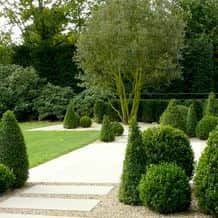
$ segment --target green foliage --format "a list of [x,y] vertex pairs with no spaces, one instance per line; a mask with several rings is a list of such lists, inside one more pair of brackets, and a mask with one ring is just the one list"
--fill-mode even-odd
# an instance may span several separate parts
[[144,122],[159,122],[159,118],[166,108],[168,104],[168,100],[153,99],[149,100],[149,99],[147,100],[141,100],[140,102],[138,114],[138,120]]
[[176,101],[175,100],[171,100],[168,106],[164,112],[161,116],[160,119],[160,123],[163,125],[169,125],[175,128],[182,129],[180,130],[186,131],[186,122],[188,110],[188,108],[182,105],[176,105]]
[[183,131],[174,128],[169,126],[162,126],[150,128],[144,131],[142,135],[143,139],[144,148],[144,152],[146,159],[146,165],[148,166],[151,164],[157,164],[163,162],[171,162],[175,163],[186,171],[187,176],[191,177],[193,170],[193,152],[188,138]]
[[86,116],[82,116],[80,119],[80,126],[86,128],[90,127],[92,125],[92,121],[90,117]]
[[36,111],[37,111],[39,115],[38,116],[39,120],[49,119],[54,120],[59,119],[57,120],[62,120],[64,117],[68,103],[73,96],[73,92],[71,88],[67,87],[63,88],[58,86],[55,86],[49,83],[45,86],[44,86],[38,98],[35,99],[34,103],[34,107]]
[[74,105],[75,111],[81,116],[87,115],[88,116],[93,117],[93,111],[94,105],[96,101],[96,94],[90,90],[86,89],[73,97],[72,101]]
[[79,125],[80,119],[79,115],[75,112],[73,103],[69,103],[64,119],[64,128],[69,129],[77,128]]
[[13,50],[11,44],[12,44],[11,41],[12,41],[11,38],[10,33],[6,33],[2,31],[6,31],[1,29],[0,30],[0,64],[7,65],[12,63]]
[[22,133],[13,113],[14,112],[8,111],[3,114],[3,115],[1,123],[0,134],[0,163],[1,163],[5,165],[10,169],[11,169],[14,174],[16,178],[14,185],[14,187],[20,187],[24,185],[28,177],[28,170],[29,166],[27,153],[26,152],[26,148],[24,140]]
[[112,128],[110,120],[108,116],[104,115],[102,126],[101,131],[100,137],[101,141],[107,142],[111,142],[115,140],[115,136],[113,131]]
[[208,97],[208,98],[205,110],[205,115],[208,116],[217,116],[218,114],[218,102],[217,102],[215,93],[211,92]]
[[[174,79],[179,77],[181,73],[177,63],[180,56],[180,50],[183,45],[183,35],[184,29],[183,12],[179,6],[173,1],[161,0],[137,0],[133,1],[113,0],[106,0],[105,3],[100,5],[98,10],[94,11],[87,24],[86,31],[83,31],[77,43],[78,51],[78,59],[84,72],[82,79],[85,81],[85,85],[89,87],[99,87],[108,88],[118,95],[120,101],[122,121],[127,122],[137,115],[140,97],[142,91],[148,84],[154,86],[161,83],[168,84]],[[159,17],[165,17],[164,21]],[[131,100],[131,108],[129,106]]]
[[0,90],[1,94],[0,103],[0,112],[1,114],[7,110],[10,109],[14,111],[17,119],[21,120],[25,120],[37,117],[36,112],[34,108],[34,103],[35,98],[40,94],[39,90],[42,88],[43,82],[39,77],[34,69],[30,67],[24,68],[20,66],[14,65],[0,65]]
[[96,101],[96,102],[94,106],[94,114],[95,120],[97,123],[101,123],[103,119],[105,112],[105,104],[103,100],[100,100]]
[[75,45],[69,42],[65,42],[61,44],[56,46],[48,44],[42,44],[32,47],[28,45],[21,45],[14,48],[13,63],[23,66],[28,66],[30,65],[34,67],[42,78],[46,78],[48,82],[52,83],[52,84],[64,87],[68,86],[72,88],[77,93],[82,89],[76,84],[80,81],[76,78],[79,73],[79,71],[74,60],[72,62],[72,56],[76,50]]
[[215,129],[218,123],[218,118],[214,116],[204,116],[198,123],[196,129],[196,136],[201,139],[205,140],[208,139],[209,135],[209,133]]
[[124,131],[124,127],[118,122],[115,121],[111,123],[112,129],[114,133],[115,136],[121,136],[122,135]]
[[196,171],[196,175],[194,179],[195,195],[198,201],[199,207],[207,213],[214,215],[216,217],[218,214],[218,179],[217,181],[218,175],[218,168],[217,170],[218,162],[218,131],[213,131],[215,132],[212,132],[208,140],[207,145],[201,157],[200,158]]
[[188,110],[187,119],[186,126],[186,130],[187,134],[191,137],[194,137],[195,135],[195,131],[197,124],[198,123],[196,109],[197,111],[197,104],[196,106],[195,102],[192,104],[191,104]]
[[12,187],[15,181],[15,177],[13,173],[9,168],[2,164],[0,164],[0,193],[2,193],[9,189],[11,187]]
[[133,205],[137,205],[141,203],[139,196],[138,186],[141,176],[144,172],[145,168],[145,161],[146,161],[144,153],[144,146],[143,146],[141,133],[137,123],[134,119],[131,123],[129,136],[128,138],[128,142],[123,166],[123,170],[120,187],[119,192],[119,200],[124,203],[127,204]]
[[178,0],[177,2],[181,5],[187,15],[185,18],[187,24],[186,28],[185,39],[185,47],[183,50],[183,59],[181,63],[183,70],[183,75],[184,79],[175,81],[172,85],[168,90],[168,92],[202,93],[209,92],[212,90],[218,91],[218,74],[217,47],[218,43],[217,36],[217,32],[218,18],[217,13],[218,9],[218,5],[216,0]]
[[190,205],[191,201],[191,189],[189,185],[189,179],[182,168],[178,167],[176,164],[168,163],[164,163],[159,165],[153,165],[148,169],[146,174],[142,178],[140,182],[139,187],[140,197],[144,205],[148,206],[148,207],[161,213],[166,214],[184,211],[188,209]]

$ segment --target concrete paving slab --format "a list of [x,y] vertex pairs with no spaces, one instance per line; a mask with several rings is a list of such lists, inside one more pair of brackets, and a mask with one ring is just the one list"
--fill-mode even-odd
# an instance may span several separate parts
[[[41,215],[25,214],[14,214],[4,213],[0,213],[0,218],[58,218],[57,216],[53,216]],[[61,216],[61,218],[80,218],[78,217],[65,217]]]
[[[123,161],[125,156],[125,152],[128,138],[127,133],[127,128],[125,125],[125,135],[117,138],[115,142],[110,143],[96,142],[55,159],[31,169],[30,170],[29,179],[28,181],[32,183],[97,183],[119,183],[122,171]],[[205,147],[206,142],[201,140],[195,139],[191,139],[192,148],[193,148],[195,156],[195,160],[198,160],[201,154]],[[146,129],[158,125],[156,124],[148,124],[138,123],[142,131]]]
[[112,190],[113,186],[107,186],[83,185],[35,185],[32,187],[28,188],[21,193],[28,194],[54,194],[73,195],[105,195],[109,193]]
[[52,210],[71,211],[89,211],[93,209],[99,202],[99,200],[89,199],[71,199],[51,198],[42,198],[22,197],[12,197],[0,203],[0,208],[4,208],[23,209],[31,209],[48,210]]

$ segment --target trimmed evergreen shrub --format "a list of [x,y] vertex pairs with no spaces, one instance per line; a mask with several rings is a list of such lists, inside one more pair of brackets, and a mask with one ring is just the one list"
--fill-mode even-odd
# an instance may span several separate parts
[[142,135],[143,139],[144,149],[144,153],[146,157],[146,165],[148,166],[151,164],[158,164],[162,162],[171,162],[175,163],[186,171],[187,176],[191,177],[193,170],[193,152],[188,138],[184,132],[178,129],[168,126],[162,126],[150,128],[144,131]]
[[143,146],[141,133],[138,126],[136,121],[134,119],[131,123],[130,128],[130,132],[129,134],[127,147],[123,166],[123,170],[120,187],[119,192],[119,200],[124,203],[127,204],[133,205],[137,205],[141,203],[139,196],[138,185],[141,178],[141,176],[144,172],[145,168],[145,159],[144,150]]
[[207,147],[205,149],[200,159],[196,170],[196,174],[194,180],[194,185],[195,195],[198,201],[198,203],[201,209],[205,212],[214,215],[216,218],[218,215],[218,131],[216,130],[211,133],[207,143]]
[[204,116],[198,123],[196,129],[196,136],[201,139],[204,140],[205,140],[209,137],[209,133],[215,129],[218,123],[218,118],[214,116]]
[[23,135],[12,111],[8,111],[3,114],[0,131],[0,163],[4,164],[5,165],[10,169],[11,169],[14,174],[16,178],[14,185],[14,187],[20,187],[24,185],[28,177],[28,170],[29,166],[27,153]]
[[112,128],[111,123],[108,116],[105,115],[103,119],[103,121],[101,131],[100,137],[101,141],[107,142],[111,142],[115,140],[115,136],[113,131]]
[[144,205],[145,205],[152,209],[161,213],[165,214],[183,211],[187,210],[189,208],[191,201],[191,189],[189,185],[189,179],[182,168],[178,167],[176,164],[168,163],[164,163],[159,165],[153,165],[148,169],[146,174],[142,178],[140,182],[139,187],[140,197]]
[[64,128],[69,129],[77,128],[79,125],[79,123],[80,119],[78,114],[74,111],[74,107],[72,103],[71,102],[68,106],[65,116],[64,121]]
[[80,126],[84,128],[87,128],[91,126],[92,125],[92,121],[90,117],[86,116],[82,116],[80,119]]
[[96,101],[96,102],[94,106],[94,116],[97,123],[101,123],[103,119],[105,112],[105,104],[103,100],[100,100]]
[[194,137],[195,135],[195,130],[198,122],[197,118],[196,107],[197,105],[194,103],[190,105],[187,116],[186,129],[187,134],[191,137]]
[[214,92],[211,92],[208,97],[208,98],[205,110],[205,115],[208,116],[217,116],[218,114],[218,104],[216,100],[216,96]]
[[112,131],[113,130],[115,136],[121,136],[122,135],[124,131],[124,127],[118,122],[115,121],[111,123],[112,127]]
[[11,187],[12,187],[15,181],[15,177],[11,170],[9,168],[2,164],[0,164],[0,193],[2,193],[9,189]]
[[186,106],[180,105],[176,105],[176,101],[175,100],[171,100],[168,106],[164,112],[161,116],[160,119],[160,123],[163,125],[169,125],[175,128],[182,129],[180,130],[186,131],[186,122],[188,109]]

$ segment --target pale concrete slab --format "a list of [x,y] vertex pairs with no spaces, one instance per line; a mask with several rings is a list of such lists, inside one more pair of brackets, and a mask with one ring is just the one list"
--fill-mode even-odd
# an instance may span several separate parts
[[75,195],[100,195],[100,196],[108,194],[111,190],[112,190],[113,186],[104,186],[86,185],[35,185],[29,188],[28,188],[21,193],[28,194],[52,194]]
[[[36,167],[30,170],[29,182],[46,183],[119,183],[122,171],[123,161],[124,159],[128,136],[127,126],[125,126],[125,131],[123,136],[117,138],[116,141],[111,143],[95,142],[87,146],[80,149],[67,154]],[[198,160],[201,154],[205,147],[206,142],[201,140],[195,139],[191,139],[191,142],[195,157],[195,160]],[[156,124],[150,124],[138,123],[142,131],[146,129],[158,125]]]
[[[0,218],[58,218],[57,216],[53,216],[41,215],[25,214],[14,214],[4,213],[0,213]],[[71,217],[61,216],[61,218],[80,218],[78,217]]]
[[[118,137],[116,141],[111,143],[95,142],[87,146],[80,149],[67,154],[43,164],[34,168],[30,169],[29,182],[35,183],[119,183],[122,171],[123,162],[125,155],[126,146],[128,137],[127,134],[127,128],[125,125],[125,133],[123,137]],[[140,127],[144,130],[157,124],[146,124],[142,125],[140,122]]]
[[206,146],[207,141],[201,140],[197,138],[191,138],[191,145],[194,153],[194,157],[195,161],[198,161],[200,157]]
[[53,198],[42,198],[22,197],[10,197],[10,198],[0,203],[0,208],[4,208],[23,209],[31,209],[48,210],[52,210],[71,211],[89,211],[93,209],[99,202],[99,200],[89,199],[73,199]]
[[93,123],[91,127],[87,128],[83,128],[81,127],[73,129],[65,129],[63,126],[63,124],[55,125],[53,125],[45,127],[30,129],[27,131],[83,131],[98,130],[98,132],[101,128],[101,124]]

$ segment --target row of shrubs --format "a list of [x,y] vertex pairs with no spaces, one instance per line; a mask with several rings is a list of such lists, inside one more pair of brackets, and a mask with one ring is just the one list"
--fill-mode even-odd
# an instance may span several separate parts
[[17,188],[22,187],[25,183],[28,177],[28,171],[29,165],[27,153],[23,135],[15,117],[13,112],[8,111],[4,113],[0,123],[0,193],[4,192],[10,188]]
[[[67,106],[70,100],[72,100],[74,104],[75,110],[80,116],[87,115],[95,118],[97,122],[102,122],[104,114],[108,115],[111,121],[119,121],[119,117],[114,108],[120,112],[119,102],[116,96],[109,92],[104,92],[85,90],[80,93],[75,95],[72,89],[68,87],[64,87],[56,86],[39,77],[36,71],[31,67],[24,68],[17,65],[0,65],[0,90],[1,94],[0,103],[0,116],[8,109],[13,110],[17,119],[21,121],[33,119],[40,120],[63,120],[65,115]],[[153,99],[148,100],[141,100],[139,105],[138,120],[144,122],[158,122],[160,116],[167,107],[169,100]],[[205,107],[205,100],[198,100],[198,115],[200,116]],[[191,100],[176,100],[177,104],[181,104],[187,106],[191,105]]]
[[160,123],[163,125],[170,125],[173,127],[178,128],[184,131],[191,137],[197,136],[198,138],[203,139],[207,139],[211,131],[214,130],[218,123],[218,105],[216,99],[215,93],[211,93],[208,98],[203,115],[201,115],[201,107],[197,101],[193,101],[193,103],[188,107],[187,107],[183,105],[178,105],[175,100],[171,100],[168,105],[166,109],[160,118]]
[[0,91],[1,95],[0,102],[0,118],[4,112],[8,110],[13,110],[15,114],[17,119],[21,121],[28,120],[42,120],[46,119],[53,120],[62,120],[66,111],[67,106],[69,101],[73,98],[74,94],[72,89],[68,87],[62,87],[53,85],[49,83],[44,79],[40,78],[36,71],[32,67],[28,67],[24,68],[20,66],[14,65],[0,65]]
[[84,116],[80,117],[76,111],[75,113],[74,104],[71,102],[68,106],[65,116],[64,121],[64,128],[68,129],[72,129],[76,128],[80,126],[84,128],[87,128],[91,126],[92,125],[92,121],[90,117],[88,116]]
[[[129,135],[120,188],[119,191],[119,200],[125,204],[134,205],[145,205],[152,209],[165,214],[183,211],[187,210],[190,206],[191,200],[191,188],[189,182],[193,174],[193,152],[191,148],[190,142],[186,134],[181,130],[168,126],[162,126],[150,128],[141,133],[136,121],[132,121]],[[200,208],[206,212],[214,215],[218,215],[217,204],[218,206],[218,197],[217,180],[218,172],[217,168],[218,160],[217,152],[218,136],[218,130],[211,134],[206,148],[199,162],[194,179],[194,189]]]
[[124,128],[119,122],[115,121],[111,122],[108,116],[106,115],[104,115],[103,121],[101,129],[100,137],[101,141],[107,142],[111,142],[114,141],[116,136],[121,136],[123,134],[124,130]]

